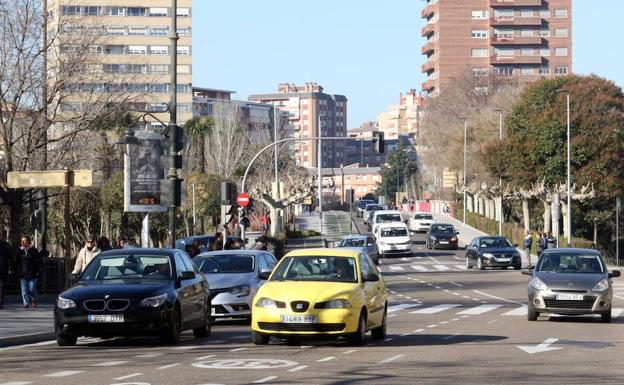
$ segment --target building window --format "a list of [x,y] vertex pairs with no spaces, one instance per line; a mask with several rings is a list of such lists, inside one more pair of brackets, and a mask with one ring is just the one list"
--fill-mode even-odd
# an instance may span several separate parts
[[515,55],[515,51],[514,48],[497,48],[494,50],[495,56],[508,57],[512,57]]
[[557,18],[567,18],[568,16],[568,10],[566,9],[555,9],[554,13],[554,17]]
[[568,68],[564,66],[557,66],[559,67],[555,67],[555,69],[554,73],[557,75],[566,75],[568,72]]
[[163,8],[157,7],[159,8],[150,8],[149,11],[149,16],[158,17],[164,17],[168,16],[168,10],[167,8]]
[[133,84],[128,84],[127,88],[128,92],[147,92],[148,88],[147,84],[137,83],[131,83]]
[[128,16],[145,16],[146,14],[146,8],[130,7],[128,7],[127,10]]
[[550,74],[550,70],[549,67],[540,67],[539,70],[539,75],[548,75]]
[[128,31],[128,35],[135,36],[145,36],[147,32],[147,28],[145,27],[129,27]]
[[166,112],[167,110],[167,104],[161,103],[151,103],[149,106],[149,111],[154,112]]
[[125,47],[123,46],[106,46],[104,50],[104,53],[108,55],[121,55],[125,54]]
[[568,35],[568,29],[566,28],[556,28],[554,31],[554,36],[557,37],[567,37]]
[[150,73],[155,74],[169,74],[169,65],[163,64],[151,64],[150,67]]
[[496,68],[498,76],[499,75],[505,76],[509,76],[513,75],[514,69],[513,67],[509,66],[502,66]]
[[471,56],[474,57],[487,57],[487,49],[481,48],[473,48],[471,51]]
[[168,33],[168,27],[151,27],[150,30],[150,35],[153,36],[166,36]]
[[477,11],[472,11],[472,19],[487,19],[488,17],[488,11],[484,10],[475,10]]
[[534,69],[532,68],[521,68],[520,70],[520,74],[523,75],[533,75],[534,73]]
[[125,12],[125,8],[123,7],[117,7],[113,6],[115,7],[109,7],[108,10],[107,15],[110,16],[124,16]]
[[128,49],[128,54],[131,55],[145,55],[147,52],[147,47],[145,46],[129,46]]
[[78,6],[62,6],[61,9],[61,13],[62,15],[75,16],[80,14],[80,7]]
[[168,84],[160,83],[155,83],[149,85],[150,92],[157,93],[167,93],[168,91]]
[[166,46],[150,46],[150,52],[149,50],[150,55],[168,55],[168,47]]
[[183,103],[177,105],[177,112],[182,113],[187,113],[192,112],[192,107],[190,103]]
[[177,49],[177,54],[180,56],[189,56],[190,54],[190,47],[188,46],[178,46]]
[[522,48],[521,51],[521,56],[534,56],[534,49],[532,48]]
[[487,38],[488,34],[487,35],[487,30],[472,30],[471,33],[471,37],[474,38]]
[[99,15],[101,11],[101,7],[93,6],[86,6],[84,7],[83,8],[83,14],[86,16],[97,16]]
[[540,48],[539,51],[539,55],[545,57],[551,56],[550,55],[551,53],[549,48]]
[[177,84],[177,88],[176,89],[178,93],[190,93],[192,88],[190,84]]
[[495,10],[494,13],[494,18],[498,20],[513,20],[514,18],[514,11],[510,9],[506,9],[504,10]]
[[494,32],[495,36],[496,36],[499,38],[513,38],[514,34],[514,33],[512,29],[495,29]]
[[123,26],[108,26],[107,28],[106,26],[106,31],[107,35],[125,35],[126,33],[126,28]]
[[555,56],[568,56],[568,51],[567,47],[557,47],[559,48],[555,48]]
[[531,29],[524,29],[520,31],[520,36],[525,37],[530,37],[534,36],[534,31]]
[[520,17],[525,18],[532,17],[534,16],[534,12],[533,9],[521,9],[520,13]]
[[182,28],[178,28],[177,31],[180,37],[181,36],[191,36],[191,28],[189,27],[186,27]]
[[177,8],[177,16],[180,17],[189,17],[190,15],[190,9],[188,8]]
[[547,9],[540,9],[539,12],[539,17],[544,18],[549,18],[550,16],[550,10],[546,8]]
[[550,37],[550,31],[547,29],[540,29],[539,32],[539,36],[543,38],[547,38]]
[[191,66],[189,65],[178,65],[177,68],[177,73],[180,74],[190,74],[191,72]]

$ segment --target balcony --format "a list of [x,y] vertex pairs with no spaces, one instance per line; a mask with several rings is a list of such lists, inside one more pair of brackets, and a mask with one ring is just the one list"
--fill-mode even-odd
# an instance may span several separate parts
[[435,23],[427,23],[421,30],[421,36],[426,36],[434,32]]
[[502,17],[495,17],[490,19],[491,26],[541,26],[543,21],[541,17],[521,17],[506,16]]
[[429,41],[423,45],[421,49],[421,53],[425,55],[434,50],[434,42]]
[[492,37],[491,44],[496,46],[501,45],[542,45],[543,41],[542,37],[538,36],[496,36],[496,35]]
[[542,7],[542,0],[490,0],[490,5],[495,8],[500,7],[519,7],[523,6],[530,7]]
[[435,4],[428,3],[421,11],[421,18],[427,18],[434,12],[434,8]]
[[424,81],[422,84],[422,91],[429,91],[435,88],[433,79],[431,79]]
[[519,65],[526,64],[542,64],[543,57],[539,56],[490,56],[490,65],[511,65],[515,64]]
[[434,62],[433,60],[429,60],[421,66],[421,71],[424,72],[429,72],[435,69]]

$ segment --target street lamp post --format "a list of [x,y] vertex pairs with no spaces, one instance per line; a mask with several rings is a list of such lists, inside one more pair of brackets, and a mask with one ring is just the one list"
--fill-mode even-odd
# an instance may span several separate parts
[[[498,212],[499,218],[499,236],[502,236],[503,230],[502,232],[503,216],[503,203],[502,182],[502,178],[499,177],[499,187],[500,191],[499,202],[499,208]],[[499,114],[499,140],[502,141],[502,127],[503,129],[502,109],[495,109],[492,111],[500,113]]]
[[[319,213],[319,233],[322,237],[323,229],[322,197],[322,147],[321,149],[322,144],[322,140],[317,140],[317,157],[318,179],[318,197],[319,203],[318,201]],[[318,123],[318,137],[321,138],[322,136],[321,121],[321,115],[319,110]]]
[[466,180],[467,156],[467,118],[461,116],[460,121],[463,121],[464,125],[464,137],[463,160],[463,224],[466,224],[466,209],[467,203]]

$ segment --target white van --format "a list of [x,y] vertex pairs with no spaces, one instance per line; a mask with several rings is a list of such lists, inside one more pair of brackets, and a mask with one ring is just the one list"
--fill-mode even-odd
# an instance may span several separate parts
[[380,258],[391,255],[412,256],[412,252],[410,234],[407,225],[402,222],[391,222],[389,223],[383,223],[379,225],[376,239]]
[[372,220],[372,230],[373,236],[377,237],[376,236],[378,228],[380,223],[395,222],[402,222],[401,212],[394,210],[379,210],[374,212]]

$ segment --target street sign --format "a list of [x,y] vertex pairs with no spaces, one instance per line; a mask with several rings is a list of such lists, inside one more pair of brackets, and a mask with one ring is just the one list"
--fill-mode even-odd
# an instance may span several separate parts
[[[167,212],[167,205],[163,200],[161,188],[161,182],[164,178],[164,171],[161,163],[162,147],[162,134],[140,131],[135,133],[137,144],[127,146],[128,150],[124,155],[124,212]],[[180,186],[171,184],[166,180],[169,198],[176,198],[176,192],[180,191]]]
[[90,187],[92,184],[92,170],[49,170],[47,171],[35,171],[13,172],[9,172],[7,176],[7,184],[9,188],[44,188],[69,186]]
[[250,202],[250,198],[248,194],[244,193],[240,193],[237,195],[236,202],[237,204],[242,207],[246,207]]

